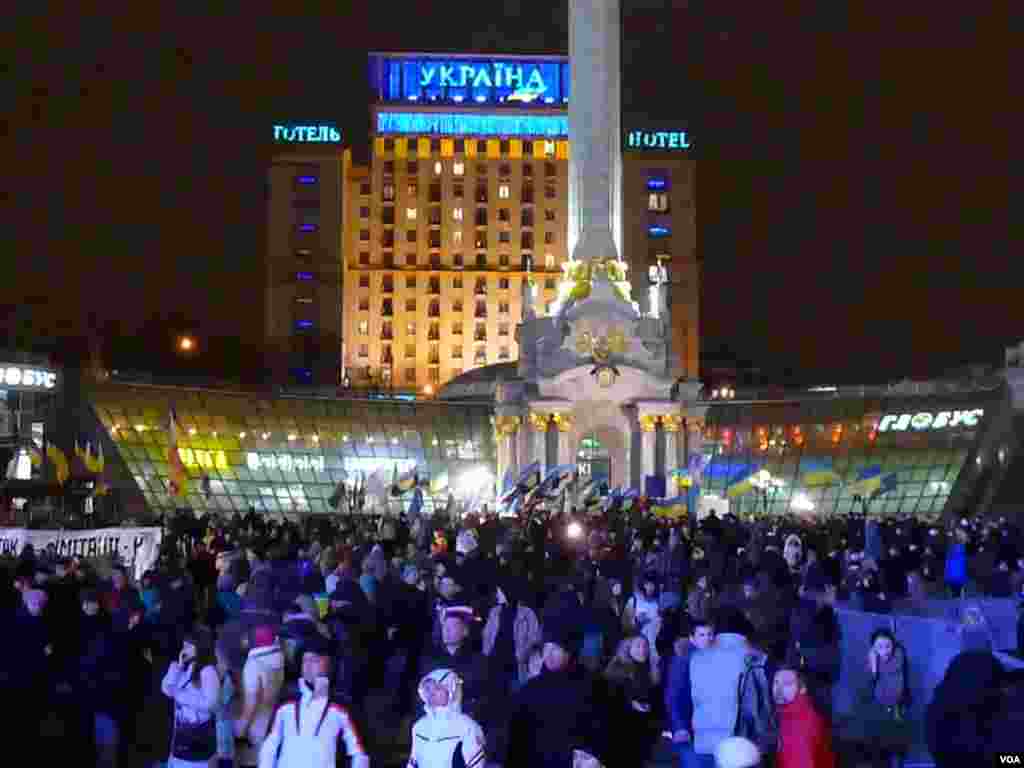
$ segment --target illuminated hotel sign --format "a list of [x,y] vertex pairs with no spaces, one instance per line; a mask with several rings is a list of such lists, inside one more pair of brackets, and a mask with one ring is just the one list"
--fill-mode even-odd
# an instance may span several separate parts
[[221,450],[207,450],[201,449],[179,448],[178,452],[183,464],[188,467],[196,467],[204,469],[228,469],[228,459],[225,451]]
[[568,137],[568,117],[563,115],[482,114],[466,113],[398,112],[378,112],[377,117],[377,134],[428,134],[457,136]]
[[978,425],[984,414],[984,409],[976,409],[933,412],[923,412],[885,415],[881,420],[878,427],[880,433],[889,432],[920,431],[935,430],[947,428],[972,428]]
[[685,131],[656,131],[630,130],[625,133],[625,149],[630,150],[644,150],[651,151],[656,150],[677,151],[689,149],[691,145]]
[[411,102],[463,104],[504,104],[544,106],[562,106],[568,102],[569,66],[566,58],[530,59],[435,57],[408,55],[371,55],[370,61],[372,77],[380,102]]
[[336,127],[325,125],[273,125],[273,139],[278,142],[293,143],[339,143],[342,137]]
[[268,470],[293,471],[312,471],[323,472],[325,468],[325,459],[321,456],[281,454],[261,454],[249,451],[246,455],[246,463],[248,468],[253,471]]
[[17,391],[55,391],[58,386],[58,373],[51,370],[14,364],[0,363],[0,389],[7,389]]

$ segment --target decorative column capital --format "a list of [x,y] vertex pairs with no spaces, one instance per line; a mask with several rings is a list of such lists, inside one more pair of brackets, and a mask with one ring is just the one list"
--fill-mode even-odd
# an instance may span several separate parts
[[704,418],[696,417],[687,417],[687,427],[690,432],[699,433],[703,433],[705,426],[705,422]]
[[639,416],[639,421],[640,427],[643,432],[651,433],[656,431],[657,425],[661,417],[653,414],[643,414]]
[[494,424],[496,433],[504,435],[514,435],[518,430],[520,420],[518,416],[510,415],[500,415],[495,417]]
[[572,430],[573,424],[572,415],[567,413],[554,413],[553,418],[555,425],[560,432],[568,432]]
[[549,416],[547,413],[536,411],[530,411],[528,418],[530,424],[533,429],[538,432],[547,432],[549,425]]
[[672,433],[675,433],[680,431],[682,424],[682,417],[677,414],[667,414],[662,416],[662,422],[664,431]]

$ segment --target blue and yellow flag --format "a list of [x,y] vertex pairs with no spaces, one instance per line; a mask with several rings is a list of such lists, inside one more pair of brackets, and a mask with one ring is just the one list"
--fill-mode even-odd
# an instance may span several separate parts
[[802,484],[808,487],[826,487],[840,483],[842,479],[840,475],[834,471],[830,460],[811,460],[802,461],[800,467]]
[[688,512],[687,500],[687,496],[679,496],[672,498],[663,500],[659,503],[652,506],[652,510],[657,517],[667,519],[678,520],[686,517]]
[[396,486],[399,494],[405,493],[418,485],[418,473],[415,467],[407,471],[397,478]]
[[848,489],[853,496],[865,499],[872,499],[881,494],[894,490],[898,483],[898,473],[894,472],[883,475],[881,465],[873,465],[863,469],[858,473],[857,480],[850,484]]
[[740,475],[727,486],[726,493],[727,497],[734,498],[744,495],[754,489],[753,479],[757,471],[750,471],[750,472]]
[[66,482],[70,474],[68,461],[64,453],[60,448],[50,442],[46,448],[46,454],[49,461],[53,464],[56,478],[59,485],[63,486]]

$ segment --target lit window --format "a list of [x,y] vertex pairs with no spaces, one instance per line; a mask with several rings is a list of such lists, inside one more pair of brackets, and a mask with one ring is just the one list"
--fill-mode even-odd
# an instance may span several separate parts
[[509,349],[506,345],[499,348],[498,358],[501,360],[505,360],[509,359],[510,355]]
[[368,345],[362,344],[359,348],[359,358],[368,358],[369,354]]
[[314,300],[310,297],[298,297],[295,302],[302,304],[312,304]]
[[555,153],[555,142],[551,141],[545,141],[544,146],[544,153],[546,157],[553,157]]
[[454,322],[452,325],[452,335],[462,336],[463,331],[463,326],[461,322]]
[[417,208],[407,208],[407,220],[416,220],[417,216]]
[[462,161],[458,161],[453,164],[453,174],[456,176],[463,176],[465,171],[465,166]]
[[453,208],[453,219],[457,221],[463,221],[464,213],[463,208],[459,207],[455,207],[457,208]]
[[409,182],[407,189],[407,193],[409,197],[418,197],[418,184],[415,182]]
[[456,230],[452,232],[452,241],[453,245],[461,245],[463,241],[463,232],[460,230]]
[[545,268],[549,270],[554,268],[555,264],[554,254],[550,253],[545,253]]
[[498,194],[500,199],[508,199],[510,196],[510,186],[506,184],[500,184],[498,190]]
[[366,274],[359,275],[359,288],[370,288],[370,276]]
[[451,349],[451,358],[456,359],[461,359],[463,354],[463,349],[461,345],[454,345]]
[[369,321],[364,319],[358,322],[358,335],[368,335],[369,329]]
[[415,321],[407,321],[407,327],[406,331],[408,336],[415,336],[417,331],[417,325]]
[[414,383],[416,380],[416,369],[411,367],[405,369],[405,378],[407,383]]
[[661,212],[667,212],[669,208],[668,199],[668,195],[664,193],[653,192],[649,194],[648,201],[648,208],[650,211]]
[[393,184],[384,184],[382,190],[382,196],[383,200],[388,201],[393,201],[395,194],[395,189]]
[[406,359],[411,359],[416,357],[416,349],[415,345],[406,345],[405,350],[405,355]]

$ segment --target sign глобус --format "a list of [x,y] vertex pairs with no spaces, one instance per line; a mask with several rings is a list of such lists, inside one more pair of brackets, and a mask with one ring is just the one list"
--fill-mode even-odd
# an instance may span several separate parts
[[975,409],[895,414],[887,414],[879,421],[878,432],[928,431],[949,428],[972,428],[977,427],[984,414],[984,409]]
[[23,365],[11,363],[0,363],[0,389],[6,389],[18,391],[37,391],[48,392],[57,390],[59,383],[59,376],[57,371],[34,366]]

